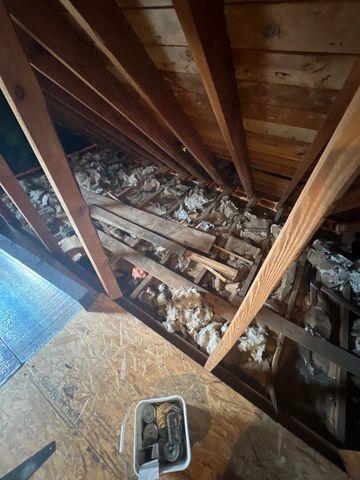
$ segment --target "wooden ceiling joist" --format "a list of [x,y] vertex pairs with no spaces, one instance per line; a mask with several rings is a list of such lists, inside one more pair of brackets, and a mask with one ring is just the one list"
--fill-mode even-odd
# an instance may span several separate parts
[[236,83],[231,51],[227,30],[223,4],[222,0],[198,0],[194,1],[186,0],[174,0],[173,3],[197,66],[218,123],[244,189],[250,199],[254,193],[250,172],[247,146]]
[[90,140],[102,148],[107,148],[111,147],[127,155],[132,159],[145,158],[130,148],[127,144],[123,143],[119,140],[118,135],[114,136],[112,132],[102,129],[97,122],[95,123],[88,118],[80,114],[74,109],[69,107],[48,94],[43,90],[50,115],[54,122],[61,125]]
[[24,53],[4,4],[3,0],[0,0],[0,81],[1,89],[7,100],[49,181],[81,242],[105,290],[111,298],[115,299],[121,297],[121,292],[90,218],[89,212],[52,124],[41,89]]
[[85,122],[83,117],[82,117],[72,110],[71,112],[62,104],[49,97],[46,97],[47,106],[53,122],[71,129],[74,133],[78,134],[92,141],[97,145],[104,148],[112,147],[126,152],[121,143],[116,139],[103,131],[99,131],[97,127],[89,122]]
[[4,158],[0,154],[0,185],[10,199],[17,208],[32,229],[36,235],[48,250],[50,252],[56,252],[61,253],[62,251],[58,243],[47,226],[44,220],[38,213],[17,179],[7,164]]
[[86,39],[77,34],[71,24],[57,8],[55,2],[43,0],[36,0],[36,10],[32,0],[13,0],[8,3],[9,12],[14,22],[18,25],[91,88],[104,100],[128,120],[175,160],[180,165],[196,176],[202,178],[207,178],[206,174],[186,159],[176,138],[172,133],[162,126],[134,93],[110,73],[108,66],[102,59],[100,55]]
[[286,203],[310,168],[312,167],[331,137],[351,100],[360,84],[360,60],[357,60],[352,69],[333,105],[323,125],[320,129],[293,177],[286,191],[278,203],[277,208],[279,209]]
[[150,140],[139,130],[124,117],[120,114],[75,75],[53,56],[30,38],[25,32],[18,28],[18,34],[22,44],[26,51],[29,61],[33,68],[49,79],[60,87],[119,131],[123,139],[125,137],[129,139],[133,144],[132,149],[136,144],[146,151],[150,161],[154,158],[155,163],[161,162],[170,168],[178,171],[183,168],[178,164],[165,152]]
[[105,0],[100,3],[80,0],[60,0],[61,4],[66,8],[69,13],[91,39],[99,50],[105,55],[119,73],[127,79],[130,84],[156,112],[203,168],[217,183],[224,184],[224,179],[213,158],[200,136],[183,110],[181,105],[156,67],[114,0]]
[[104,132],[115,138],[117,141],[118,146],[123,148],[125,152],[129,153],[133,156],[136,155],[148,159],[154,163],[162,163],[145,152],[138,146],[134,144],[127,138],[116,130],[113,126],[109,124],[99,116],[83,104],[79,102],[65,91],[48,79],[40,74],[36,75],[43,91],[46,95],[67,106],[68,109],[76,112],[86,120],[90,122],[100,129],[100,132]]
[[271,293],[320,225],[332,205],[336,200],[348,187],[360,169],[360,158],[359,154],[360,146],[359,126],[360,120],[360,89],[359,87],[313,172],[303,190],[246,295],[228,329],[215,350],[210,356],[206,364],[206,368],[211,370],[223,359],[240,337],[258,313]]

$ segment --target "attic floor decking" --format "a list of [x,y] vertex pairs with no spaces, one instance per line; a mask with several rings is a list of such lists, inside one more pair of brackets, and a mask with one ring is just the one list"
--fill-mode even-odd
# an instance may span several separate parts
[[[187,400],[192,441],[192,460],[189,469],[183,474],[173,474],[170,478],[203,479],[295,479],[314,478],[318,480],[345,479],[346,475],[265,414],[147,327],[101,294],[89,312],[83,311],[65,326],[63,330],[19,371],[0,391],[0,420],[2,427],[0,438],[1,476],[51,441],[56,440],[58,449],[33,477],[40,479],[91,479],[134,479],[132,464],[133,414],[136,403],[142,398],[179,393]],[[122,423],[125,427],[124,453],[118,454],[119,434]]]

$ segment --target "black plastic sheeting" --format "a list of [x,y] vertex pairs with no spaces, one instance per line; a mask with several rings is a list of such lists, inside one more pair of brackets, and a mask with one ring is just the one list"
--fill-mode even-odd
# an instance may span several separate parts
[[0,249],[0,386],[4,383],[28,358],[36,352],[58,332],[63,328],[65,324],[81,310],[81,305],[75,300],[15,258],[11,256],[4,251]]

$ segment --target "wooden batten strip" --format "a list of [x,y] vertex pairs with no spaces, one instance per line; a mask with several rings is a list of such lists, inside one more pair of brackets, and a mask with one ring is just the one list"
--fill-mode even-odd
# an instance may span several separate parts
[[249,290],[224,336],[206,363],[206,368],[211,370],[223,359],[246,329],[257,314],[268,297],[315,232],[337,198],[344,192],[360,169],[360,158],[358,153],[360,148],[360,139],[358,129],[360,121],[360,87],[356,92],[354,97],[296,203]]
[[121,297],[121,292],[90,218],[87,206],[83,199],[51,121],[42,92],[14,30],[12,23],[2,0],[0,0],[0,39],[2,47],[0,51],[0,86],[21,127],[48,179],[82,244],[105,290],[111,298],[115,299]]

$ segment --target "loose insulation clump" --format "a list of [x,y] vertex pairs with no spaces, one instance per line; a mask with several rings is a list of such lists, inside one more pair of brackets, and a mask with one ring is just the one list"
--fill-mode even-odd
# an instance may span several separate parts
[[250,358],[254,361],[258,363],[262,363],[264,359],[264,355],[266,347],[268,334],[266,327],[259,325],[255,325],[249,327],[244,334],[240,339],[238,345],[238,349],[242,352],[250,352]]
[[172,333],[181,333],[182,335],[191,337],[194,342],[209,354],[215,349],[222,335],[221,330],[223,322],[215,316],[212,308],[195,288],[168,288],[162,283],[159,288],[160,292],[155,301],[159,309],[159,313],[166,319],[164,325],[167,330]]

